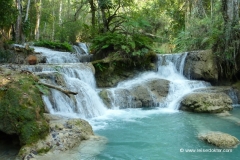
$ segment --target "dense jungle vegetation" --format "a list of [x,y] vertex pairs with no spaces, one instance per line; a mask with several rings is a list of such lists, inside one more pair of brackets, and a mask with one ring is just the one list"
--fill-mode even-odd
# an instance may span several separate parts
[[239,17],[239,0],[0,0],[0,45],[1,47],[0,56],[5,55],[6,44],[13,43],[36,42],[45,46],[51,46],[55,49],[55,45],[62,46],[69,49],[68,43],[73,44],[76,42],[91,42],[91,54],[99,54],[103,57],[109,54],[119,55],[123,58],[129,58],[138,57],[153,51],[157,53],[168,53],[195,50],[212,49],[217,57],[222,76],[231,79],[239,75],[240,54],[239,47],[240,32]]

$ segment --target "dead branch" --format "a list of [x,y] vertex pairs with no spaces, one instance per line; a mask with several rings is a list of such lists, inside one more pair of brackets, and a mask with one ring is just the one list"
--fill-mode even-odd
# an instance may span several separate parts
[[63,88],[56,86],[46,83],[42,82],[38,82],[38,83],[48,87],[51,88],[55,89],[65,94],[69,97],[70,97],[70,94],[77,95],[78,93],[77,92],[73,92],[68,90],[64,90]]

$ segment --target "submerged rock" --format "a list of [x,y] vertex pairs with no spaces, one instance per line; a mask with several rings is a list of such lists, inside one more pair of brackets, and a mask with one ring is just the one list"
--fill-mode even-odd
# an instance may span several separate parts
[[186,58],[184,69],[184,72],[183,72],[185,76],[191,79],[199,80],[203,80],[214,83],[217,82],[218,78],[218,73],[217,64],[211,50],[205,50],[203,51],[197,51],[189,52]]
[[198,92],[200,93],[192,93],[184,97],[180,104],[180,109],[183,110],[195,112],[210,113],[220,113],[220,112],[232,110],[232,101],[227,94],[223,93],[202,93]]
[[199,139],[200,139],[208,143],[216,146],[222,148],[232,148],[238,145],[239,144],[239,140],[237,138],[226,133],[218,132],[207,132],[209,133],[201,134],[199,135]]

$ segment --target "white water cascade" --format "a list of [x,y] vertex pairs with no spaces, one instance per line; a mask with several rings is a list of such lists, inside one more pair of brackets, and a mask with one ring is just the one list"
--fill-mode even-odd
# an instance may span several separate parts
[[[67,95],[55,89],[51,89],[51,94],[43,96],[43,99],[50,113],[54,114],[58,114],[70,117],[75,117],[88,118],[97,117],[105,114],[107,109],[98,95],[95,80],[91,66],[86,63],[80,63],[78,55],[66,52],[60,52],[40,47],[34,47],[36,52],[41,52],[46,58],[48,64],[43,65],[29,66],[26,69],[36,73],[41,77],[43,82],[62,87],[67,90],[79,93],[76,95]],[[196,89],[208,87],[210,84],[206,82],[189,80],[183,76],[183,72],[185,60],[187,53],[183,53],[181,54],[166,54],[158,56],[158,72],[151,71],[142,73],[133,79],[121,82],[116,87],[107,89],[111,105],[111,108],[134,108],[145,107],[145,105],[159,109],[164,109],[172,111],[177,111],[179,107],[179,103],[182,98]],[[163,99],[165,100],[159,100],[155,93],[154,88],[149,87],[148,85],[152,80],[156,80],[157,82],[166,81],[169,83],[167,94]],[[141,96],[146,96],[150,97],[147,102],[143,102],[136,101],[136,97],[133,93],[133,89],[139,90],[139,88],[145,90],[146,94]],[[137,92],[138,94],[142,94],[141,92]],[[161,87],[161,84],[157,85]],[[142,102],[142,105],[138,104]]]
[[34,47],[36,52],[41,52],[47,59],[47,65],[39,65],[26,68],[40,75],[45,75],[43,74],[51,75],[50,80],[42,79],[43,82],[47,82],[57,86],[61,82],[57,82],[62,80],[60,87],[64,87],[64,89],[74,92],[79,93],[76,95],[67,95],[55,89],[51,89],[51,95],[42,97],[48,109],[51,114],[58,114],[70,117],[74,117],[89,118],[98,116],[103,115],[106,109],[104,105],[98,95],[96,91],[96,84],[93,72],[90,65],[81,63],[79,63],[78,57],[74,54],[66,52],[60,52],[40,47]]
[[87,44],[85,43],[77,43],[77,44],[73,46],[73,48],[75,51],[76,55],[80,62],[90,62],[92,57],[91,53],[90,55],[89,52],[89,48]]
[[[183,72],[185,60],[187,53],[180,54],[166,54],[158,56],[158,72],[145,72],[133,79],[125,81],[119,83],[117,87],[108,89],[108,95],[111,102],[112,107],[119,108],[136,108],[136,104],[133,100],[137,98],[131,93],[133,89],[140,85],[145,87],[149,93],[150,96],[153,102],[151,105],[155,107],[163,108],[171,110],[177,110],[179,107],[179,101],[186,95],[190,93],[196,89],[205,88],[211,85],[206,82],[202,81],[198,81],[190,80],[183,76]],[[149,80],[155,80],[153,79],[166,80],[170,82],[168,94],[163,102],[158,103],[154,95],[154,91],[149,88],[146,84],[147,84]],[[124,107],[120,105],[125,105]],[[123,101],[124,98],[125,104]]]
[[168,55],[168,54],[157,57],[159,58],[158,65],[158,73],[161,77],[170,81],[170,86],[168,95],[165,102],[161,105],[170,109],[178,109],[180,104],[179,101],[186,95],[192,92],[197,89],[204,88],[211,86],[210,83],[203,81],[199,81],[189,80],[185,77],[183,76],[183,72],[185,60],[187,53],[182,53],[184,54],[174,54]]

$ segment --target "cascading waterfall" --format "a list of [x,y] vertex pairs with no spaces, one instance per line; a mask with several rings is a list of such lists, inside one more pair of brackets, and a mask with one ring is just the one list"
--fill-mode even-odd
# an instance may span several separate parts
[[[158,55],[158,72],[145,72],[130,80],[120,82],[117,87],[106,89],[109,97],[112,108],[132,108],[145,107],[144,105],[172,110],[177,110],[179,107],[179,101],[186,95],[192,92],[193,90],[210,86],[210,84],[206,82],[189,80],[183,76],[184,64],[187,53],[180,53],[176,54],[168,54]],[[59,52],[39,47],[35,47],[35,51],[40,52],[47,58],[48,65],[40,65],[29,67],[28,65],[28,70],[35,72],[55,74],[60,74],[64,82],[61,86],[68,90],[79,93],[73,97],[73,95],[69,96],[55,89],[51,89],[51,96],[44,96],[43,98],[45,103],[48,107],[50,113],[71,116],[87,118],[96,117],[105,113],[106,109],[96,90],[96,85],[93,73],[92,72],[91,67],[86,64],[79,63],[77,55],[66,52]],[[155,93],[154,89],[149,86],[148,85],[151,80],[164,80],[169,82],[168,94],[164,98],[164,100],[159,100]],[[136,94],[133,90],[140,90],[142,89],[148,97],[147,102],[143,102],[137,101]],[[56,85],[60,84],[55,82],[60,80],[53,76],[51,81],[47,82]]]
[[[98,95],[96,91],[96,84],[92,69],[88,64],[79,63],[78,58],[73,54],[66,52],[62,52],[54,51],[44,48],[38,47],[34,47],[36,52],[41,52],[47,59],[47,65],[27,66],[26,69],[34,72],[38,74],[55,74],[57,71],[58,77],[64,81],[60,85],[60,86],[70,91],[76,92],[79,94],[69,96],[57,90],[51,89],[51,96],[43,96],[43,99],[50,113],[54,114],[58,114],[66,116],[73,117],[89,118],[102,115],[106,109],[104,105]],[[56,77],[47,82],[58,86],[59,84],[55,82],[60,80],[56,79]]]
[[[169,62],[172,62],[171,66],[172,65],[176,66],[171,68],[172,70],[177,69],[178,72],[182,75],[183,75],[183,72],[185,61],[186,58],[188,53],[186,52],[184,53],[168,54],[163,54],[158,56],[158,65],[159,67],[167,65],[170,65]],[[161,71],[160,73],[162,73]]]
[[210,83],[209,83],[202,81],[197,81],[189,80],[183,76],[183,72],[185,60],[187,53],[182,53],[184,54],[171,54],[159,55],[158,58],[158,73],[161,77],[166,79],[170,81],[171,82],[170,84],[169,93],[167,97],[165,102],[160,106],[162,107],[166,107],[172,109],[178,109],[179,107],[179,101],[186,95],[192,92],[193,90],[210,86]]
[[[130,108],[135,108],[137,104],[133,103],[135,98],[131,92],[133,88],[139,85],[144,86],[151,98],[153,103],[151,105],[156,107],[165,108],[172,110],[177,110],[179,107],[179,101],[186,95],[192,92],[193,90],[210,86],[210,84],[206,82],[202,81],[197,81],[189,80],[183,76],[183,72],[185,60],[187,53],[180,54],[166,54],[158,56],[158,72],[146,72],[133,79],[125,81],[119,83],[117,87],[109,89],[107,89],[109,98],[113,107]],[[168,94],[166,98],[163,102],[158,103],[155,98],[153,92],[146,84],[150,79],[162,79],[170,81],[169,89]],[[128,97],[127,102],[123,103],[123,98],[126,102],[126,96]],[[124,89],[124,95],[123,91]]]
[[41,53],[42,53],[43,56],[46,56],[47,62],[47,63],[51,64],[60,63],[76,63],[80,62],[80,61],[77,56],[76,54],[73,54],[69,52],[64,52],[56,51],[49,49],[41,47],[34,47],[35,51]]
[[73,48],[75,51],[76,55],[80,62],[90,62],[92,57],[93,56],[89,54],[89,50],[87,44],[85,43],[77,43],[77,45],[74,45]]

